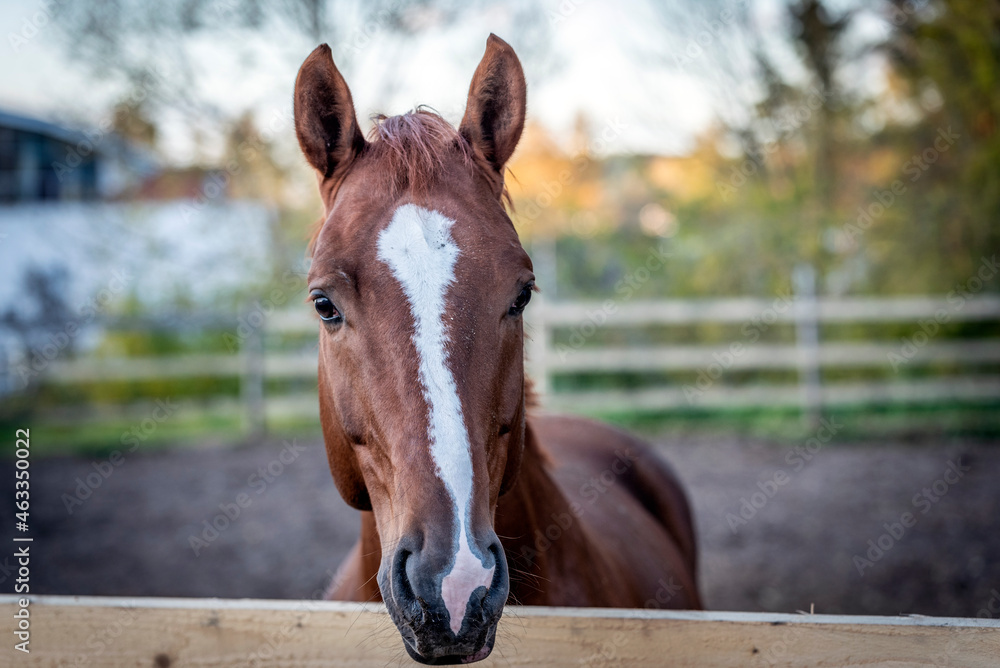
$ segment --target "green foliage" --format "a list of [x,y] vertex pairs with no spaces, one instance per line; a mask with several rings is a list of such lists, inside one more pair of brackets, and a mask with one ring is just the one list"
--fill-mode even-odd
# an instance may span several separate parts
[[[928,439],[969,438],[995,439],[1000,436],[1000,404],[993,402],[976,403],[958,402],[944,402],[932,405],[852,406],[833,409],[826,412],[828,418],[843,426],[837,433],[836,443],[880,440],[890,437],[898,441],[911,439],[916,443],[927,443]],[[665,412],[597,412],[593,416],[661,439],[695,434],[705,437],[708,443],[715,438],[732,438],[734,433],[744,437],[777,440],[793,445],[800,444],[812,435],[812,431],[804,425],[799,412],[794,409],[738,409],[724,410],[690,409]]]

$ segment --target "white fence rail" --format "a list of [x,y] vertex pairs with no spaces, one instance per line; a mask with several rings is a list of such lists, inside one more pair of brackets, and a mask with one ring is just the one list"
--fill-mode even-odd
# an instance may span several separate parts
[[[823,384],[819,370],[826,368],[880,368],[892,373],[901,366],[914,367],[948,363],[969,367],[1000,363],[1000,338],[935,341],[935,333],[947,323],[1000,320],[1000,298],[991,296],[958,299],[945,297],[874,298],[815,298],[807,286],[796,295],[772,299],[669,300],[633,302],[620,305],[613,302],[533,303],[530,320],[529,366],[544,406],[584,410],[667,409],[682,407],[765,407],[798,404],[813,421],[825,405],[1000,399],[1000,376],[969,373],[920,379]],[[587,344],[599,328],[698,325],[708,323],[740,325],[736,338],[719,345],[668,345],[619,347]],[[551,380],[554,374],[589,372],[605,373],[677,371],[695,372],[699,379],[686,384],[616,392],[553,392]],[[878,342],[823,342],[818,334],[822,325],[838,323],[900,323],[913,322],[910,341]],[[726,383],[726,373],[749,370],[797,370],[797,384],[736,386]],[[755,343],[765,330],[778,323],[794,324],[797,342],[785,344]],[[568,343],[554,343],[556,330],[569,331]]]
[[[1000,297],[982,296],[959,301],[942,297],[876,298],[814,298],[807,288],[797,295],[772,299],[742,298],[617,302],[550,302],[538,297],[530,306],[526,323],[529,372],[546,408],[586,411],[609,410],[665,410],[682,407],[754,407],[799,406],[813,420],[826,405],[1000,399],[1000,376],[976,372],[976,365],[1000,365],[1000,338],[935,339],[930,323],[1000,321]],[[269,415],[316,416],[315,392],[266,396],[266,381],[274,379],[315,381],[317,364],[315,348],[304,352],[268,352],[263,342],[271,334],[310,334],[317,330],[317,321],[302,309],[272,313],[262,324],[240,337],[240,354],[186,354],[161,357],[83,358],[52,363],[45,381],[64,384],[206,377],[240,377],[240,405],[251,430],[262,430]],[[712,323],[738,326],[735,338],[725,344],[615,346],[599,345],[592,340],[599,329],[702,325]],[[627,391],[553,392],[552,377],[562,373],[652,372],[693,372],[699,380]],[[820,380],[822,369],[866,368],[892,371],[894,355],[908,367],[950,363],[964,368],[960,375],[930,375],[926,378],[824,384]],[[905,350],[903,342],[819,341],[818,330],[827,323],[913,323],[914,351]],[[726,381],[728,372],[790,370],[798,372],[795,384],[738,386]],[[795,343],[757,343],[755,335],[778,323],[793,324],[797,334]],[[232,337],[237,324],[216,322],[202,325]],[[556,331],[572,332],[568,344],[555,344]],[[220,402],[235,409],[233,400]]]

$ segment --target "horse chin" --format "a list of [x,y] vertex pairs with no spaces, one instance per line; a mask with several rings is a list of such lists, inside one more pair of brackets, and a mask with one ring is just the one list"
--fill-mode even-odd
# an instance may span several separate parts
[[[447,647],[434,642],[428,643],[421,643],[408,628],[405,632],[401,631],[406,651],[414,661],[427,665],[452,665],[474,663],[487,658],[491,653],[495,643],[497,625],[493,624],[485,633],[482,644],[478,650],[463,644],[459,646]],[[425,648],[425,644],[431,645],[422,654],[420,650]]]

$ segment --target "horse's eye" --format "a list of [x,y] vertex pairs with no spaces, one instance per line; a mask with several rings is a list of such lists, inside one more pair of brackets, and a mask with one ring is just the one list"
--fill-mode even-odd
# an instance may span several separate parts
[[329,298],[323,295],[316,295],[313,300],[315,310],[323,321],[329,322],[338,323],[343,319],[342,315]]
[[527,284],[521,291],[511,306],[508,312],[511,316],[519,315],[524,309],[530,301],[533,287],[533,284]]

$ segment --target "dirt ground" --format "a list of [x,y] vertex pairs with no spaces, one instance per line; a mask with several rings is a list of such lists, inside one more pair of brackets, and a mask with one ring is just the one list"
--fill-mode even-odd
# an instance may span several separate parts
[[[657,444],[688,487],[696,516],[701,553],[701,583],[709,609],[792,612],[813,607],[817,613],[975,616],[990,606],[1000,608],[1000,448],[998,444],[965,440],[927,443],[831,443],[815,450],[733,438],[681,437]],[[318,597],[354,540],[359,517],[341,501],[331,479],[320,440],[298,440],[293,448],[276,439],[241,446],[130,453],[117,466],[106,458],[51,458],[32,461],[32,592],[89,595],[290,598]],[[0,478],[0,498],[13,499],[13,479],[9,459]],[[10,561],[0,557],[0,591],[13,590]],[[4,535],[13,527],[11,503],[0,504]],[[205,530],[214,520],[222,531]]]

